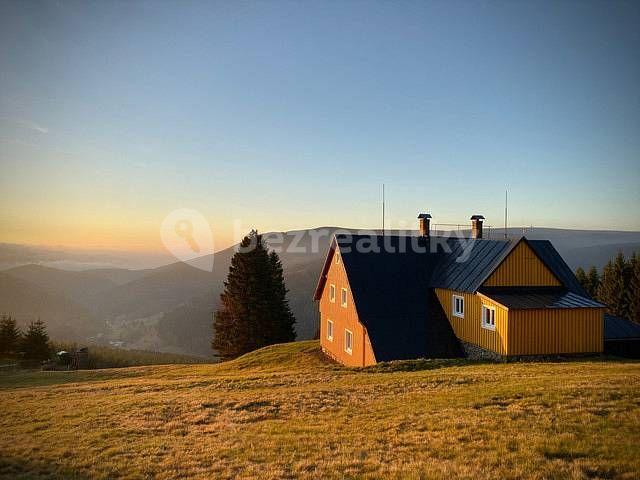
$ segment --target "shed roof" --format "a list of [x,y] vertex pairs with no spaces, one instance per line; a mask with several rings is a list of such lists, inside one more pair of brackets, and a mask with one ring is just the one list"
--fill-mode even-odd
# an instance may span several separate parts
[[636,338],[640,340],[640,325],[630,320],[606,314],[604,316],[604,336],[605,340],[619,340]]
[[480,293],[488,298],[509,309],[552,309],[575,308],[603,308],[604,305],[593,300],[576,294],[563,288],[555,288],[513,288],[491,289],[481,289]]

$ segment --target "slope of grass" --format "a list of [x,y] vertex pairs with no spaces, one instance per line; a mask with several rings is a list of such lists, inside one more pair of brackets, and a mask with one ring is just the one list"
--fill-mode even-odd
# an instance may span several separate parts
[[[151,365],[183,364],[206,363],[213,363],[213,357],[209,358],[200,357],[180,354],[126,349],[100,345],[89,345],[89,367],[93,369],[114,368]],[[71,351],[79,347],[75,344],[57,343],[54,346],[54,351],[66,350]]]
[[562,363],[469,364],[462,362],[396,364],[366,369],[346,369],[323,359],[315,341],[269,347],[224,364],[157,366],[83,372],[35,372],[27,374],[8,373],[0,376],[0,478],[337,478],[639,478],[640,472],[640,363],[611,361],[578,361]]

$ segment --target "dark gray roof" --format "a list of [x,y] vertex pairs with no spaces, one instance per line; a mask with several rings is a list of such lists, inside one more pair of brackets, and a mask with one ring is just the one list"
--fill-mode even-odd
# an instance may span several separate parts
[[419,219],[424,218],[432,218],[432,216],[430,214],[426,213],[422,213],[420,214],[419,214],[417,218]]
[[[443,251],[430,252],[432,242],[423,237],[352,235],[337,235],[336,238],[346,270],[359,318],[366,326],[377,361],[383,361],[434,356],[427,349],[429,332],[431,328],[429,310],[439,306],[431,303],[437,302],[436,297],[428,295],[430,276],[443,255]],[[423,249],[417,252],[413,245]],[[354,248],[358,245],[366,248]]]
[[604,319],[604,336],[605,340],[618,340],[634,338],[640,338],[640,325],[630,320],[605,314]]
[[506,240],[474,239],[467,239],[449,238],[447,243],[451,251],[441,262],[431,281],[431,287],[448,289],[472,293],[476,291],[488,276],[510,252],[517,242]]
[[605,306],[595,301],[568,291],[563,288],[549,288],[527,289],[520,288],[488,289],[479,290],[484,295],[507,308],[514,309],[579,308],[601,308]]

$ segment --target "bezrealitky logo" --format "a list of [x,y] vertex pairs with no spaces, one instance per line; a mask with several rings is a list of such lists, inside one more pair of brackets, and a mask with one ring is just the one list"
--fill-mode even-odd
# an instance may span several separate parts
[[172,211],[166,216],[161,225],[160,236],[165,247],[175,258],[196,268],[208,271],[213,271],[214,254],[214,246],[213,235],[210,225],[201,213],[192,209],[183,208]]

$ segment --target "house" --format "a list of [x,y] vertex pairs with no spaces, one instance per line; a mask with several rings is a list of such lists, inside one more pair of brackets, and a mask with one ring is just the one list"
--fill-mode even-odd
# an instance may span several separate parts
[[499,358],[524,356],[599,353],[603,351],[604,305],[592,300],[578,282],[573,273],[549,241],[521,239],[484,239],[482,229],[484,217],[477,215],[472,216],[471,238],[431,236],[430,214],[420,214],[420,236],[336,234],[332,240],[314,296],[319,305],[321,347],[327,355],[348,366],[367,366],[382,361],[418,358],[447,358],[466,355]]

